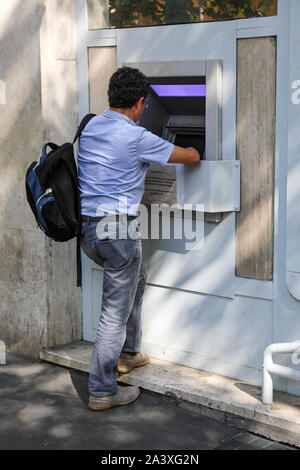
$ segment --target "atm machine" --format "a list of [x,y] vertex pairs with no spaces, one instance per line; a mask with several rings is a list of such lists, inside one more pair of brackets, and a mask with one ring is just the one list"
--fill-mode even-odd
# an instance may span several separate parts
[[222,212],[240,211],[240,169],[239,162],[222,155],[222,61],[214,60],[205,60],[194,62],[128,63],[123,65],[139,68],[147,77],[151,85],[151,89],[147,100],[150,106],[144,112],[139,124],[155,134],[177,145],[184,147],[194,147],[200,152],[201,160],[197,167],[179,164],[162,167],[151,165],[148,171],[145,183],[145,191],[142,203],[147,204],[155,204],[166,203],[170,205],[175,204],[179,207],[190,207],[192,211],[204,210],[206,221],[218,223],[222,220]]

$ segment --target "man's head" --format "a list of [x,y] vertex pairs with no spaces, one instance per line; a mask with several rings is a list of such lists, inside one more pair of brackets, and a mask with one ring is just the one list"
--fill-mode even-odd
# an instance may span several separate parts
[[112,76],[109,83],[108,95],[110,108],[117,110],[127,115],[135,121],[139,120],[141,118],[146,102],[146,98],[149,92],[150,86],[148,81],[145,75],[137,69],[126,67],[121,67]]

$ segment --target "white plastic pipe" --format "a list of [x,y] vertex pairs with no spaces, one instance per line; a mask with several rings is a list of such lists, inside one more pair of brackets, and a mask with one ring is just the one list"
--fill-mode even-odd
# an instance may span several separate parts
[[274,364],[272,355],[275,353],[293,353],[298,350],[300,351],[300,341],[295,341],[290,343],[277,343],[271,344],[265,349],[264,353],[263,370],[262,393],[262,402],[266,404],[271,404],[273,401],[273,385],[272,374],[280,375],[281,376],[295,379],[300,380],[300,370],[295,369],[285,366]]

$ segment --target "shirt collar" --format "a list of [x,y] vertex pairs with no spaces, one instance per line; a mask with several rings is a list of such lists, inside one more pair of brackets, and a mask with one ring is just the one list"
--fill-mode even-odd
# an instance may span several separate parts
[[104,117],[111,119],[116,119],[122,121],[122,120],[127,122],[132,125],[137,125],[134,121],[127,116],[123,114],[116,111],[113,111],[109,109],[106,109],[103,114]]

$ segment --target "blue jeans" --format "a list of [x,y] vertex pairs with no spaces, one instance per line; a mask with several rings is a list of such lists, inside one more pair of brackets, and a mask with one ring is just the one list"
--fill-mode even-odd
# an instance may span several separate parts
[[[104,268],[102,303],[99,324],[91,361],[89,380],[89,393],[96,397],[100,397],[117,393],[117,387],[116,376],[120,352],[139,352],[141,345],[141,315],[143,295],[146,283],[146,269],[142,259],[142,252],[141,239],[122,238],[100,240],[97,234],[97,222],[83,222],[83,235],[81,246],[86,255],[96,263]],[[120,222],[115,222],[117,230]]]

